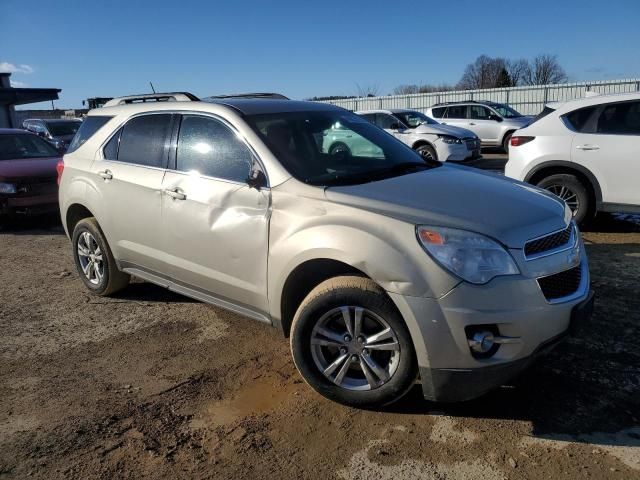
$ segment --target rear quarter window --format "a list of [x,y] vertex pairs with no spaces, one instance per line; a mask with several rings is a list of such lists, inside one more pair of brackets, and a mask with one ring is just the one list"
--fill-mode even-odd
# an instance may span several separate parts
[[432,113],[434,118],[442,118],[446,109],[446,107],[438,107],[432,109]]
[[73,138],[68,148],[66,153],[72,153],[85,143],[90,138],[112,118],[112,116],[88,116],[83,121],[80,127]]
[[594,131],[593,124],[591,120],[596,110],[601,106],[597,105],[578,109],[568,113],[563,116],[565,123],[574,131],[582,133],[589,133]]

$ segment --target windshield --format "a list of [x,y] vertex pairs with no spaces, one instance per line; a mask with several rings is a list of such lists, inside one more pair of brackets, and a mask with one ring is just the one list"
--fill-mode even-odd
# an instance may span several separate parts
[[35,135],[29,134],[4,134],[0,136],[0,160],[24,159],[33,158],[38,158],[60,156],[55,148],[47,142]]
[[80,126],[82,122],[80,121],[47,121],[46,124],[49,131],[52,136],[60,136],[75,135]]
[[429,163],[425,162],[420,155],[387,133],[357,115],[339,110],[335,111],[308,111],[253,115],[245,117],[248,122],[283,165],[295,178],[308,184],[328,186],[364,183],[434,167],[439,162]]
[[427,124],[436,125],[440,123],[420,112],[414,111],[407,112],[396,112],[392,114],[410,128],[415,128],[423,124]]
[[490,104],[490,106],[504,118],[513,118],[522,117],[523,115],[507,105],[503,104]]

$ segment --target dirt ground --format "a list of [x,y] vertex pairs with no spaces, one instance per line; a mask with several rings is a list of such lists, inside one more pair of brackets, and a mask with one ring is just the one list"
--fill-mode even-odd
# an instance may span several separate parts
[[245,479],[249,478],[430,479],[554,479],[559,478],[640,479],[640,223],[616,219],[603,220],[585,235],[597,300],[593,321],[511,384],[471,403],[440,406],[421,399],[419,386],[397,405],[374,411],[352,409],[329,402],[313,392],[294,370],[287,342],[275,329],[138,281],[114,298],[98,298],[85,291],[74,269],[69,243],[55,219],[43,225],[41,220],[6,225],[0,232],[0,479],[37,478],[47,479],[176,478]]

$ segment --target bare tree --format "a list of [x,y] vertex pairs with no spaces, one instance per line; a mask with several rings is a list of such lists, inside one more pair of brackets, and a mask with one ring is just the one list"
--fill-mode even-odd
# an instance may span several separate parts
[[566,81],[567,77],[566,73],[558,61],[557,55],[546,54],[542,54],[535,57],[531,63],[523,78],[524,83],[527,85],[544,85],[562,83]]
[[502,58],[493,58],[485,55],[481,55],[472,63],[467,66],[459,83],[457,88],[466,89],[473,89],[494,88],[498,86],[499,81],[503,75],[503,70],[506,70],[506,60]]
[[379,89],[379,85],[375,84],[359,85],[361,84],[356,83],[356,87],[359,97],[374,97],[378,95]]
[[421,86],[413,84],[407,84],[403,85],[400,85],[394,88],[393,93],[395,95],[403,95],[420,93],[420,90]]
[[525,75],[526,75],[530,68],[528,59],[524,59],[512,60],[508,60],[505,65],[513,86],[521,85],[524,80]]

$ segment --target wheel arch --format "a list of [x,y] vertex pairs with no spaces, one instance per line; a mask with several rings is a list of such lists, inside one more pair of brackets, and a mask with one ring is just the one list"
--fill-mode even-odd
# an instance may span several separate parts
[[78,222],[79,222],[85,218],[94,217],[94,214],[85,206],[79,203],[72,203],[67,209],[64,218],[65,226],[70,238],[73,234],[73,231]]
[[539,181],[548,176],[556,174],[571,174],[576,176],[582,181],[589,191],[592,197],[595,202],[596,208],[601,205],[603,200],[601,187],[595,175],[588,169],[582,165],[566,161],[548,161],[537,166],[533,169],[525,176],[524,181],[535,185]]
[[414,150],[422,146],[426,145],[432,147],[437,152],[435,145],[431,142],[425,139],[419,139],[414,142],[411,147]]

